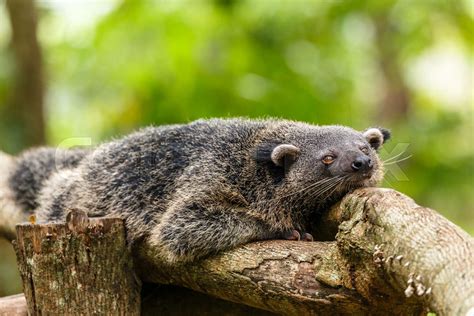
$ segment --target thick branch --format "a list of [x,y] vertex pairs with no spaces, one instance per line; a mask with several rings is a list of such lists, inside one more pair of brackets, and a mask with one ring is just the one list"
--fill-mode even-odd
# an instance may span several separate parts
[[[421,207],[408,197],[392,190],[384,189],[364,189],[347,196],[338,208],[331,211],[338,214],[343,222],[339,227],[339,232],[336,238],[342,254],[358,270],[367,270],[372,278],[376,277],[390,286],[398,293],[403,292],[406,296],[422,302],[438,314],[449,315],[464,315],[470,310],[474,313],[474,239],[455,225],[431,209]],[[370,283],[357,282],[357,278],[365,279],[365,275],[356,275],[356,288],[363,296],[374,298],[371,294]],[[378,269],[374,268],[374,264],[370,262],[371,256]]]
[[364,299],[354,291],[340,286],[340,280],[344,277],[345,269],[339,265],[341,260],[337,258],[338,254],[337,245],[333,243],[316,243],[298,242],[267,241],[249,244],[232,251],[227,252],[215,257],[188,266],[163,266],[152,259],[152,253],[142,253],[139,269],[145,272],[142,276],[147,281],[169,284],[176,284],[231,301],[248,305],[282,314],[298,314],[309,315],[333,313],[341,313],[345,314],[351,311],[357,314],[366,311]]
[[218,297],[283,314],[306,314],[386,312],[401,314],[418,314],[428,308],[440,314],[465,314],[474,304],[474,244],[473,239],[459,228],[432,210],[418,206],[409,198],[395,191],[386,189],[363,189],[348,195],[326,215],[325,223],[341,223],[335,242],[312,242],[269,241],[253,243],[188,266],[165,266],[155,257],[145,242],[136,257],[141,276],[147,281],[179,285]]

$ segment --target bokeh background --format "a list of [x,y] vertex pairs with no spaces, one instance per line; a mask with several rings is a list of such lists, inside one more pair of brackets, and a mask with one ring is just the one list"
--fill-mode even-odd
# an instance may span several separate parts
[[[360,130],[370,126],[385,126],[393,131],[393,139],[382,152],[382,158],[408,158],[389,166],[384,186],[394,188],[411,196],[419,203],[435,209],[470,233],[474,234],[473,64],[474,4],[473,0],[386,0],[311,0],[160,0],[0,0],[0,149],[13,154],[34,145],[45,144],[56,146],[84,145],[84,138],[95,144],[146,125],[185,122],[199,118],[241,116],[256,117],[273,116],[323,124],[345,124]],[[21,291],[13,253],[10,243],[2,241],[0,245],[0,296]]]

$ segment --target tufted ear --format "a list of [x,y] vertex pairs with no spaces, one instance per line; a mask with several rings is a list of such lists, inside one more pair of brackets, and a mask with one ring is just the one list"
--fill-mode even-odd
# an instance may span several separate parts
[[300,152],[299,148],[293,145],[289,144],[282,144],[277,146],[272,150],[271,155],[271,159],[275,165],[279,166],[283,166],[287,165],[287,164],[295,161],[298,157]]
[[384,128],[370,128],[363,132],[363,136],[364,136],[371,146],[373,149],[378,150],[384,143],[390,139],[391,135],[390,131]]

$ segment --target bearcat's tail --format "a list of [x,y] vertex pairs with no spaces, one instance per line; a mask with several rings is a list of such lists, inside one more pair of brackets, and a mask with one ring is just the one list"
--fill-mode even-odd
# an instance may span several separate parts
[[15,225],[20,222],[25,221],[27,216],[19,205],[15,201],[14,194],[9,185],[9,176],[14,169],[16,164],[15,159],[11,156],[0,151],[0,235],[9,239],[13,239],[15,235]]
[[65,149],[42,147],[28,149],[15,158],[0,151],[0,236],[14,237],[15,225],[20,222],[27,220],[29,215],[33,213],[39,206],[38,198],[47,182],[55,173],[61,170],[74,168],[78,166],[84,157],[90,153],[90,149]]

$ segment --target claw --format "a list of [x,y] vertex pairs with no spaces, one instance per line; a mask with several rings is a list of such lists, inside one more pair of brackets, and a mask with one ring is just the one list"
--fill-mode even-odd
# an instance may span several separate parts
[[301,237],[300,233],[296,230],[292,230],[290,231],[283,237],[287,240],[293,240],[298,241],[302,238]]
[[302,238],[303,241],[307,241],[311,242],[315,240],[314,239],[312,235],[308,233],[303,233]]

